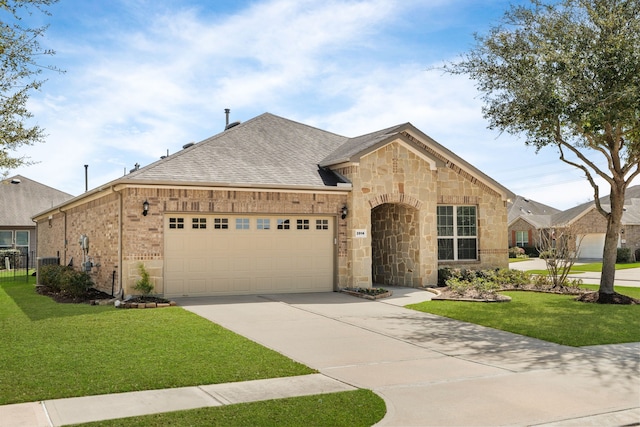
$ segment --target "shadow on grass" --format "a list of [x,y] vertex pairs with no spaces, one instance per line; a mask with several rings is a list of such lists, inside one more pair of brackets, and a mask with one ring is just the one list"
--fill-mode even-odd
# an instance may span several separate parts
[[[48,297],[40,295],[35,291],[35,284],[32,279],[28,284],[21,281],[0,283],[0,289],[4,290],[8,298],[13,302],[15,307],[19,308],[31,321],[38,321],[53,318],[61,318],[88,314],[100,312],[112,308],[105,306],[93,306],[86,304],[61,304],[57,303]],[[10,315],[11,305],[3,304],[5,306],[0,312],[0,317]],[[0,302],[4,299],[0,293]]]

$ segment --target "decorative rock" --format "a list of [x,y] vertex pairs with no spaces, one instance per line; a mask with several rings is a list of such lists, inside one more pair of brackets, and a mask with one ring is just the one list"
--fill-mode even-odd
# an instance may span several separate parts
[[169,307],[170,305],[170,303],[157,303],[156,307],[157,306],[159,308]]
[[145,306],[147,308],[156,308],[156,303],[154,302],[149,302],[151,303],[146,303]]
[[170,306],[177,306],[177,303],[174,301],[170,301]]

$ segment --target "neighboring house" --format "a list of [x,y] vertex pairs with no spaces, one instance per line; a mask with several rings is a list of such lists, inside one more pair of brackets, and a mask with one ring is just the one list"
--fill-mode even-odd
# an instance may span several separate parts
[[[507,209],[508,190],[408,123],[351,139],[266,113],[241,124],[233,123],[219,134],[196,144],[188,144],[180,151],[33,217],[38,222],[39,256],[50,256],[60,252],[66,263],[73,257],[81,265],[88,265],[99,289],[123,288],[124,293],[132,293],[141,262],[150,273],[157,293],[168,297],[188,296],[330,291],[346,287],[371,287],[373,283],[418,287],[437,283],[437,269],[444,266],[483,268],[507,266]],[[81,245],[80,235],[88,236],[88,244]]]
[[74,197],[73,196],[22,176],[18,175],[0,181],[0,250],[16,249],[33,257],[37,246],[36,223],[30,218],[39,212],[60,204]]
[[[589,259],[602,259],[607,222],[605,217],[597,211],[595,203],[591,201],[564,211],[551,212],[550,214],[540,214],[540,209],[536,209],[537,214],[531,213],[514,209],[515,205],[511,207],[509,214],[509,220],[510,246],[528,246],[519,244],[520,230],[531,233],[529,240],[535,242],[540,233],[571,226],[578,232],[579,247],[578,258]],[[640,259],[640,185],[629,187],[625,193],[625,205],[622,220],[622,228],[619,238],[618,247],[628,247],[636,259]],[[610,208],[609,196],[600,198],[601,205],[607,212]],[[543,210],[556,210],[533,202],[537,206],[543,206]]]
[[562,211],[549,206],[521,196],[515,196],[508,202],[508,225],[509,247],[523,247],[528,254],[537,254],[537,249],[540,245],[540,234],[543,230],[547,230],[551,227],[552,215],[559,213]]

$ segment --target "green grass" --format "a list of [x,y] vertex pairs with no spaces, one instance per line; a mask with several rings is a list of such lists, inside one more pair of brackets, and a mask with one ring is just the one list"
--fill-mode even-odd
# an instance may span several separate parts
[[[640,305],[627,306],[617,305],[587,304],[575,301],[573,296],[514,291],[502,293],[511,297],[513,301],[506,303],[486,303],[447,301],[430,301],[406,306],[412,309],[494,328],[569,346],[580,346],[634,342],[640,342]],[[616,287],[616,292],[640,299],[640,288]],[[597,286],[586,286],[596,291]]]
[[384,401],[368,389],[337,393],[273,400],[160,414],[82,424],[82,426],[121,427],[210,426],[315,426],[351,427],[370,426],[381,420],[387,412]]
[[[580,264],[572,266],[569,274],[577,274],[585,272],[602,272],[602,262],[597,263]],[[617,263],[615,269],[620,270],[635,268],[640,268],[640,263],[636,262],[637,263]],[[527,270],[527,272],[531,274],[546,275],[548,274],[548,270],[544,269],[545,270]]]
[[49,298],[35,294],[33,282],[27,284],[21,281],[0,283],[0,405],[57,398],[240,381],[308,374],[315,371],[185,310],[179,307],[138,310],[116,309],[112,306],[97,306],[56,303]]
[[[572,271],[587,272],[602,272],[602,262],[597,263],[592,263],[575,265],[572,267]],[[619,270],[635,268],[640,268],[640,262],[633,263],[617,263],[615,267],[616,270]]]

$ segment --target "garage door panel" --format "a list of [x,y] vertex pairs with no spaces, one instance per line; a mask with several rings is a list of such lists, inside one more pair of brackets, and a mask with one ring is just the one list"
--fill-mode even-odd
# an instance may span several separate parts
[[[321,218],[326,229],[316,230],[316,217],[291,217],[198,215],[199,228],[191,229],[192,219],[189,215],[174,214],[165,219],[165,296],[250,294],[254,293],[332,291],[334,278],[334,263],[333,218]],[[184,217],[184,229],[176,229],[177,220],[169,222],[169,217]],[[290,229],[277,229],[278,219],[289,219]],[[227,218],[228,229],[215,228],[214,224],[220,224],[220,218]],[[308,229],[297,229],[299,218],[303,228],[308,223]],[[257,229],[259,224],[270,229]]]

